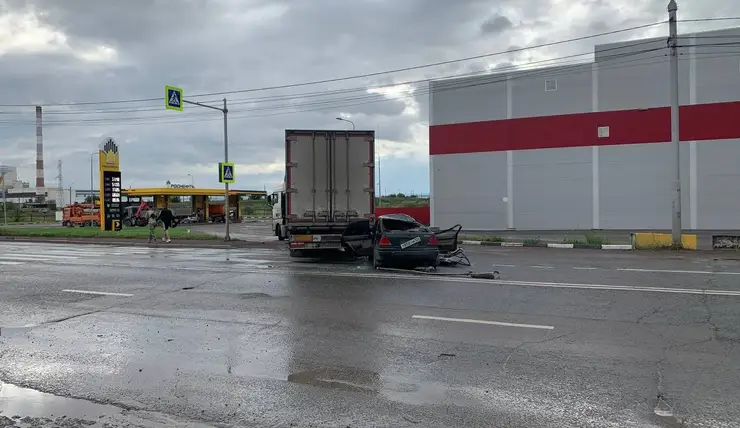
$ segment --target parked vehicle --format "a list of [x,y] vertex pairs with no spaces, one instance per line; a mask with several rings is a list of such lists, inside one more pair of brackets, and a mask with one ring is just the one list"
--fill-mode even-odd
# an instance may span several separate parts
[[280,230],[286,229],[291,257],[298,257],[315,254],[321,251],[342,251],[346,249],[345,232],[350,224],[361,220],[369,225],[374,221],[374,131],[286,130],[286,164],[284,197],[279,197],[278,206],[281,216]]
[[62,225],[66,227],[72,227],[77,226],[82,227],[99,226],[100,220],[99,206],[95,204],[85,203],[76,203],[65,206],[62,210]]
[[281,241],[285,240],[288,235],[287,220],[287,215],[286,210],[287,210],[285,186],[283,182],[283,186],[279,189],[275,190],[272,194],[267,197],[268,204],[272,205],[272,229],[275,235]]

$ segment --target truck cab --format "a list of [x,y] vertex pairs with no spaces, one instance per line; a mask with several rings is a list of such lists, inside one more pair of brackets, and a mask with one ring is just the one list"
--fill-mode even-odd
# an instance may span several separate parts
[[288,230],[286,226],[287,203],[284,185],[281,188],[277,189],[271,194],[267,196],[268,203],[272,208],[272,212],[271,216],[273,233],[282,241],[286,239],[288,235]]

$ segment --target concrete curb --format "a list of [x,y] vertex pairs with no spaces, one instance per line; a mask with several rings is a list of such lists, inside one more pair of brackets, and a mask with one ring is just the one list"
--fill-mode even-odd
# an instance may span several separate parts
[[518,247],[541,248],[577,249],[589,249],[612,250],[631,250],[633,249],[632,245],[627,244],[619,245],[599,245],[577,244],[553,243],[535,243],[513,242],[501,242],[479,241],[462,240],[460,244],[467,245],[475,245],[499,247]]

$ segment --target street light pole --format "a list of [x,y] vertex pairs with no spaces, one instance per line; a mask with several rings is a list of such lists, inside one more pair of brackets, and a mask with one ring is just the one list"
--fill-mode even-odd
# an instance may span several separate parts
[[680,163],[679,105],[678,55],[677,36],[677,5],[675,0],[670,0],[667,9],[669,13],[669,32],[670,60],[671,124],[671,141],[675,159],[674,174],[674,185],[672,227],[672,240],[674,246],[679,247],[682,242],[682,206]]
[[195,187],[194,184],[194,176],[191,174],[187,174],[191,179],[191,184],[193,188]]
[[[227,103],[227,99],[223,98],[223,108],[216,107],[189,100],[181,99],[181,102],[220,111],[223,113],[224,135],[224,162],[228,162],[228,122],[227,118],[228,112]],[[224,204],[225,232],[224,241],[230,241],[230,229],[229,225],[230,221],[229,216],[229,187],[228,183],[224,183],[225,187],[225,200]]]
[[352,125],[352,129],[354,130],[356,129],[355,124],[353,121],[340,117],[336,117],[336,120],[347,122],[351,124]]

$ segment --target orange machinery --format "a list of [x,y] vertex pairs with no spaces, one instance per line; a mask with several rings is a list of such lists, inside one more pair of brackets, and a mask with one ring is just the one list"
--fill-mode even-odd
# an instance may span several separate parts
[[87,203],[74,203],[63,208],[63,214],[62,225],[66,227],[71,227],[78,226],[82,227],[89,226],[99,226],[99,207],[97,204]]

